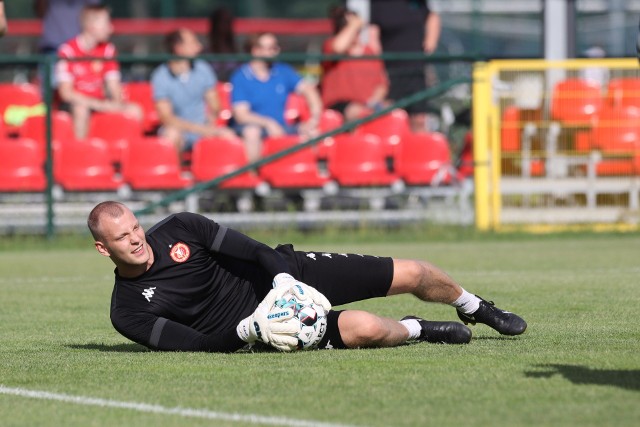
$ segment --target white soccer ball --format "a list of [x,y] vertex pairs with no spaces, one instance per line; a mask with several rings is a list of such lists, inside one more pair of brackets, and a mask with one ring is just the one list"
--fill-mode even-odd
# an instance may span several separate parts
[[283,297],[275,302],[274,309],[293,309],[293,316],[292,320],[300,323],[300,332],[294,336],[298,339],[298,344],[296,350],[308,350],[315,349],[323,337],[327,327],[327,315],[323,307],[310,300],[301,300],[291,293],[286,293]]

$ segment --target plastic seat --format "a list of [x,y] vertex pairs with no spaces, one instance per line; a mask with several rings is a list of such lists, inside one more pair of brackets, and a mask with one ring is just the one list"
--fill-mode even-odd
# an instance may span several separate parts
[[[7,107],[12,106],[32,107],[43,102],[39,88],[35,85],[26,83],[24,84],[0,83],[0,117],[6,126],[6,131],[11,133],[16,132],[19,125],[25,117],[11,117],[11,114],[6,114]],[[19,123],[13,123],[14,120]],[[21,114],[16,115],[21,116]]]
[[338,111],[330,109],[324,109],[320,117],[319,126],[320,133],[324,133],[336,129],[340,127],[344,124],[344,118],[342,114]]
[[[320,172],[316,156],[312,148],[308,147],[288,155],[265,165],[260,168],[259,175],[271,185],[276,188],[314,188],[321,187],[329,181],[329,177],[323,176]],[[264,140],[263,156],[268,156],[287,149],[300,143],[300,139],[297,135],[274,138],[268,138]]]
[[146,81],[140,81],[138,82],[127,82],[122,85],[124,99],[136,103],[142,108],[143,114],[143,120],[142,127],[145,132],[152,132],[160,125],[159,117],[155,108],[155,104],[153,100],[153,90],[150,82]]
[[387,186],[399,179],[396,175],[388,171],[385,158],[386,154],[380,138],[372,134],[359,134],[350,135],[344,134],[336,137],[332,156],[328,163],[330,174],[342,186]]
[[130,140],[141,137],[143,134],[142,122],[134,118],[122,113],[97,113],[92,115],[90,120],[89,137],[98,138],[107,142],[109,147],[109,154],[112,162],[117,163],[121,162]]
[[[52,145],[54,148],[62,142],[71,141],[75,141],[75,136],[73,126],[72,119],[69,113],[62,111],[54,111],[52,114]],[[40,145],[43,155],[46,155],[46,116],[34,116],[26,119],[19,129],[18,132],[21,137],[32,139]]]
[[[248,163],[244,146],[241,140],[237,139],[235,140],[220,138],[203,138],[194,145],[191,161],[191,170],[196,181],[208,181],[234,171]],[[247,172],[222,182],[219,187],[223,189],[252,189],[257,187],[262,181],[253,173]]]
[[610,80],[607,86],[607,97],[609,105],[616,107],[633,106],[640,108],[640,78],[634,78],[628,77],[626,78],[618,78]]
[[27,138],[20,138],[18,139],[0,139],[0,191],[5,192],[40,192],[45,190],[46,186],[46,176],[44,172],[42,152],[41,148],[37,142]]
[[285,121],[289,124],[293,124],[307,121],[311,116],[310,110],[306,100],[303,95],[296,93],[291,93],[288,97],[286,102],[284,115]]
[[131,140],[125,153],[122,165],[122,173],[125,180],[134,190],[172,190],[185,188],[191,184],[192,180],[183,175],[178,154],[173,144],[168,140],[158,137],[139,137]]
[[[603,160],[597,164],[596,172],[600,175],[624,175],[640,173],[640,107],[630,106],[621,106],[619,107],[608,107],[601,110],[595,121],[591,135],[590,142],[591,148],[601,151],[604,156]],[[615,158],[617,154],[620,158]]]
[[451,182],[453,177],[451,172],[454,170],[451,160],[451,155],[448,143],[445,136],[440,133],[420,133],[405,136],[397,157],[397,173],[408,185],[434,185],[447,184]]
[[97,138],[91,138],[81,141],[72,140],[62,141],[56,146],[54,157],[54,179],[65,191],[116,191],[123,183],[122,179],[117,176],[113,165],[110,161],[108,144],[104,141]]
[[520,118],[520,110],[514,106],[505,107],[502,117],[501,138],[501,146],[503,151],[512,152],[517,152],[521,150],[521,141]]
[[571,78],[560,82],[555,86],[552,94],[551,107],[551,115],[552,119],[560,121],[565,125],[570,126],[588,126],[592,120],[593,116],[597,114],[603,105],[603,99],[600,85],[594,81]]
[[218,82],[216,85],[216,90],[218,98],[219,108],[217,120],[217,124],[220,126],[227,125],[232,116],[231,97],[232,88],[232,84],[228,82]]
[[373,134],[379,137],[383,145],[388,156],[392,156],[396,154],[403,137],[410,133],[410,128],[408,115],[405,110],[400,109],[396,109],[391,112],[372,121],[366,123],[355,129],[355,134]]

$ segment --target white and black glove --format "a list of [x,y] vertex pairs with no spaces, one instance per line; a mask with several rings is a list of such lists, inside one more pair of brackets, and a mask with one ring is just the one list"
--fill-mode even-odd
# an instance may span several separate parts
[[300,326],[299,322],[289,321],[293,316],[293,311],[291,308],[271,310],[273,304],[269,305],[266,301],[275,290],[272,290],[258,306],[253,314],[242,320],[238,325],[236,329],[238,336],[244,341],[248,343],[253,343],[258,340],[270,345],[279,350],[284,351],[291,351],[297,348],[298,340],[294,335],[300,332]]
[[303,300],[309,299],[322,307],[327,312],[332,308],[331,304],[324,295],[314,288],[306,284],[295,279],[294,277],[287,273],[278,273],[273,280],[273,290],[271,290],[263,302],[267,303],[268,307],[272,307],[278,299],[280,299],[288,292],[293,293],[298,299]]

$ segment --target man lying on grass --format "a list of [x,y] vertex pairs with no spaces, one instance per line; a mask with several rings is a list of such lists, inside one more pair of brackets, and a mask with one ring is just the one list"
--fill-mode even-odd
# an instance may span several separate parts
[[519,335],[525,331],[527,324],[522,318],[466,291],[440,269],[425,261],[397,259],[356,254],[296,251],[290,243],[273,248],[197,214],[183,213],[170,215],[145,233],[132,211],[120,202],[107,201],[97,205],[89,215],[88,224],[99,253],[112,259],[115,265],[115,282],[111,305],[111,320],[116,330],[129,339],[155,350],[233,352],[261,342],[283,351],[297,350],[299,327],[286,316],[269,316],[276,300],[286,293],[294,294],[300,300],[310,299],[328,312],[326,330],[315,348],[352,348],[397,346],[410,341],[451,344],[465,344],[471,341],[472,331],[462,323],[429,321],[409,315],[399,321],[358,310],[331,311],[331,305],[339,305],[367,299],[410,293],[423,301],[449,304],[456,308],[459,318],[466,324],[484,323],[504,335]]

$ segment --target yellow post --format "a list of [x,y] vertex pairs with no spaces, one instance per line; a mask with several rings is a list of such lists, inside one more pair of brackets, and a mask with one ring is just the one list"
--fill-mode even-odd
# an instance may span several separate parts
[[489,152],[489,111],[491,107],[490,77],[487,63],[474,63],[473,78],[473,90],[472,97],[473,119],[474,176],[475,196],[475,215],[476,227],[480,230],[488,230],[490,226],[490,204],[489,183],[491,174]]

